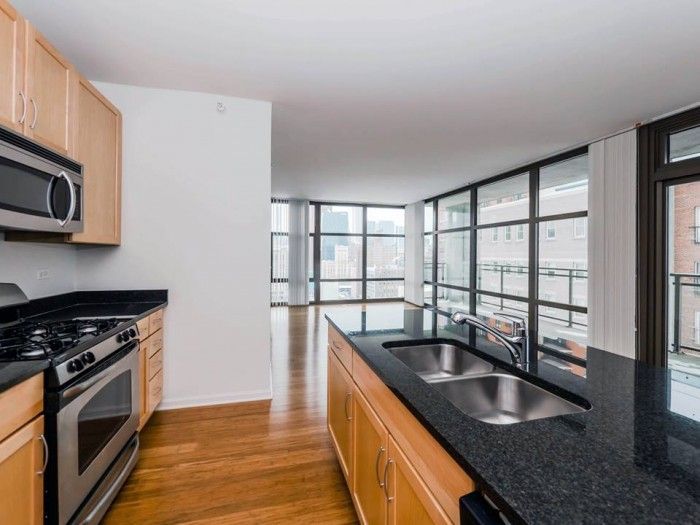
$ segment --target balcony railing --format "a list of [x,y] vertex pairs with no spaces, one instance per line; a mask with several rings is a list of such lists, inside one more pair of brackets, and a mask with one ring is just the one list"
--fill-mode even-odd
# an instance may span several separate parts
[[[526,279],[529,271],[527,266],[490,263],[477,264],[477,289],[483,289],[484,272],[497,275],[497,290],[489,289],[495,293],[510,295],[517,295],[505,291],[506,278],[521,275]],[[539,275],[541,280],[554,279],[566,279],[566,301],[554,301],[559,303],[573,305],[574,283],[578,281],[585,281],[588,277],[588,270],[576,268],[558,268],[539,267]],[[483,295],[478,303],[502,309],[506,306],[512,310],[527,314],[527,311],[519,309],[507,298]],[[566,323],[570,327],[577,326],[587,328],[587,323],[582,321],[580,316],[576,317],[577,313],[567,309],[565,317],[541,313],[540,317]],[[446,263],[437,263],[437,283],[445,282]],[[432,270],[432,264],[426,263],[425,270]],[[527,301],[524,296],[522,301]]]
[[[688,309],[692,316],[696,311],[700,311],[700,274],[696,273],[670,273],[670,282],[669,297],[671,298],[673,306],[672,311],[673,315],[672,322],[672,341],[670,351],[674,353],[679,353],[683,350],[700,351],[700,324],[693,318],[694,324],[692,331],[694,336],[690,340],[683,340],[684,300],[691,298],[695,300],[695,305]],[[689,293],[684,296],[684,291],[693,293]]]

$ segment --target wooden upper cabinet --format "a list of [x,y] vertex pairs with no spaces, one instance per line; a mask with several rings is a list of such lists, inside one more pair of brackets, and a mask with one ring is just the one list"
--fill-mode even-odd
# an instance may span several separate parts
[[118,109],[110,102],[88,81],[77,73],[73,130],[75,139],[69,155],[84,165],[84,231],[70,235],[70,241],[76,243],[119,245],[121,237],[121,155],[122,117]]
[[23,122],[26,118],[26,114],[28,101],[24,84],[25,79],[24,74],[25,55],[24,20],[14,8],[4,0],[0,0],[0,124],[20,132],[23,132]]
[[75,72],[73,67],[28,21],[25,26],[26,34],[26,48],[27,88],[28,106],[24,129],[25,134],[37,141],[64,154],[68,154],[71,147],[71,130],[72,93],[71,84]]
[[44,523],[43,508],[43,472],[46,458],[43,438],[44,426],[43,415],[35,419],[18,430],[0,443],[0,493],[2,497],[2,525],[38,525]]

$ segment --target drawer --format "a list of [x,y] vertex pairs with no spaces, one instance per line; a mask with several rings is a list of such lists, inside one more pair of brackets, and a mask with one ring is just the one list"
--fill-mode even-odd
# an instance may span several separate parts
[[162,370],[163,360],[163,351],[159,351],[154,354],[148,359],[147,373],[149,380],[152,379],[155,374]]
[[164,310],[160,309],[149,316],[149,321],[150,325],[149,328],[151,334],[162,328],[163,324],[163,318]]
[[149,343],[150,345],[148,354],[149,358],[159,351],[163,349],[163,330],[159,330],[153,334],[149,338]]
[[4,392],[0,393],[0,441],[7,437],[43,411],[44,389],[44,374],[42,372],[12,387]]
[[140,337],[143,340],[149,336],[149,316],[136,322],[137,326]]
[[144,353],[146,357],[147,358],[151,356],[152,352],[150,351],[152,338],[145,338],[141,335],[140,346],[140,351]]
[[148,411],[152,412],[162,400],[163,376],[162,368],[154,377],[149,380],[148,385]]
[[353,352],[349,343],[341,336],[339,332],[329,325],[328,334],[328,342],[329,346],[337,356],[348,372],[352,375],[352,358]]

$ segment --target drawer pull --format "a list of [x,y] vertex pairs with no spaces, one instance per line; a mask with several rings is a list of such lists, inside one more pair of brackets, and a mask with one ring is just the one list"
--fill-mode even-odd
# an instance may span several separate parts
[[44,459],[42,467],[40,471],[36,471],[38,475],[43,475],[45,472],[48,464],[49,456],[49,449],[47,441],[43,433],[38,437],[42,442],[44,453]]

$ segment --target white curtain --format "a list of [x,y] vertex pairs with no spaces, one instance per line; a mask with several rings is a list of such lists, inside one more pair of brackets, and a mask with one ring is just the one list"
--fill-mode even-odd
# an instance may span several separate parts
[[636,129],[595,143],[589,145],[589,158],[590,174],[588,199],[589,205],[588,250],[589,267],[588,274],[588,345],[633,358],[635,357],[636,265],[636,188],[637,158]]
[[309,223],[309,200],[297,200],[289,199],[289,266],[288,270],[289,296],[288,305],[308,305],[308,273]]

